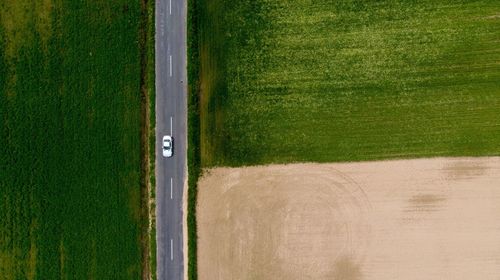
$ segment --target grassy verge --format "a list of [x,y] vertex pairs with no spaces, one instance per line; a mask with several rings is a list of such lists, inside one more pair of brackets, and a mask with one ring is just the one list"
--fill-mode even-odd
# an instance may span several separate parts
[[500,61],[498,4],[492,0],[474,1],[334,1],[241,1],[215,0],[203,2],[199,9],[200,83],[200,137],[202,166],[228,165],[233,166],[258,164],[312,161],[317,162],[348,161],[437,156],[479,156],[500,154],[500,113],[500,66],[496,61]]
[[156,225],[155,202],[155,188],[156,184],[155,169],[155,124],[156,120],[155,109],[155,1],[151,0],[148,0],[146,7],[147,11],[147,19],[148,23],[147,28],[147,36],[146,45],[148,66],[147,69],[147,77],[149,105],[149,143],[146,144],[149,145],[149,192],[148,196],[149,202],[149,211],[148,215],[149,227],[149,244],[150,250],[149,255],[150,279],[157,279],[156,274],[157,263],[156,262],[156,254],[157,250],[156,245]]
[[198,40],[199,36],[198,23],[198,0],[188,0],[188,43],[187,47],[188,57],[188,153],[188,193],[187,220],[188,242],[188,280],[197,280],[197,241],[196,218],[196,210],[197,182],[201,172],[200,147],[200,123],[198,98],[199,90],[199,44]]
[[155,191],[155,128],[155,85],[154,40],[154,1],[150,0],[141,0],[141,25],[139,35],[141,70],[141,205],[141,216],[142,226],[141,230],[142,270],[142,279],[155,279],[156,267],[156,260],[155,211],[154,197]]
[[148,162],[143,159],[148,152],[141,144],[148,143],[147,116],[143,103],[148,97],[145,61],[143,49],[141,2],[120,0],[110,1],[44,1],[6,0],[0,7],[0,119],[2,123],[0,133],[0,279],[139,279],[147,271],[141,265],[148,256],[144,253],[147,223],[144,216],[144,188],[147,183]]

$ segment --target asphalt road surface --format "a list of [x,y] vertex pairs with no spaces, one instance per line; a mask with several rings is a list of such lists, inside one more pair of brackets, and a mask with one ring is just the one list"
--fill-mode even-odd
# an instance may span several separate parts
[[[183,279],[184,262],[183,253],[183,216],[182,209],[184,181],[186,173],[187,90],[186,80],[187,75],[186,62],[186,18],[187,6],[185,0],[155,0],[156,10],[155,28],[156,96],[156,193],[157,275],[160,280],[172,280]],[[162,139],[164,135],[171,135],[173,139],[173,155],[170,159],[162,156]]]

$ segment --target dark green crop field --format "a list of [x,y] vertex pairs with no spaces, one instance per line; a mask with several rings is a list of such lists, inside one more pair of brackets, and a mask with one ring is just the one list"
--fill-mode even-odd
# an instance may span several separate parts
[[201,132],[200,142],[202,166],[259,164],[277,162],[314,161],[319,162],[346,161],[433,156],[465,156],[500,155],[500,2],[491,0],[475,1],[412,1],[408,0],[380,1],[340,1],[318,0],[275,1],[265,0],[215,0],[197,2],[200,73],[199,93]]
[[108,1],[80,0],[0,0],[0,279],[141,279],[141,150],[140,146],[141,120],[141,61],[140,42],[141,6],[139,0],[114,0]]

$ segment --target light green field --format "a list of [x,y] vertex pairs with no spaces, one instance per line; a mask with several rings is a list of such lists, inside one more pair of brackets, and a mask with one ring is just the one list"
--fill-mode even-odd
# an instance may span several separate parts
[[325,162],[432,156],[459,156],[500,155],[500,2],[490,0],[476,1],[328,1],[214,0],[198,2],[200,66],[201,166],[228,165],[232,166],[278,162],[311,161]]

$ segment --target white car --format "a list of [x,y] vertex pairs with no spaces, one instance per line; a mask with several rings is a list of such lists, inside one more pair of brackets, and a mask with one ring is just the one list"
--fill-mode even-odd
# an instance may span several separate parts
[[167,135],[166,134],[163,138],[163,142],[162,149],[164,158],[165,157],[171,157],[173,154],[173,140],[171,136]]

